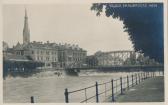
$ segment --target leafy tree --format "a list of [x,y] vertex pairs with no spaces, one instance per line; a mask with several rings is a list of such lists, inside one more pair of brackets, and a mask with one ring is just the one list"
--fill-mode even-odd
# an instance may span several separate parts
[[152,59],[154,59],[159,62],[163,64],[164,58],[163,54],[164,55],[163,36],[163,4],[161,3],[157,3],[153,4],[149,3],[143,4],[141,3],[137,4],[142,6],[132,6],[135,4],[126,3],[122,4],[116,3],[94,3],[91,8],[91,10],[93,10],[97,12],[96,15],[99,16],[103,12],[103,8],[105,9],[105,13],[107,17],[111,17],[110,16],[115,19],[121,19],[119,20],[123,21],[124,27],[125,32],[128,32],[130,40],[131,40],[133,44],[134,50],[139,52],[144,53],[144,56],[148,56]]

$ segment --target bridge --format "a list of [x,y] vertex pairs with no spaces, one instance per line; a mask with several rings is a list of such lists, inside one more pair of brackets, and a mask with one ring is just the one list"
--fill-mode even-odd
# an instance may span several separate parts
[[99,70],[108,71],[115,71],[134,70],[149,70],[163,69],[163,65],[148,57],[146,57],[141,53],[133,51],[125,50],[121,50],[123,51],[118,51],[100,52],[100,51],[95,53],[94,55],[90,56],[87,57],[83,63],[83,61],[79,62],[75,62],[65,68],[66,71],[69,72],[79,72],[80,70],[84,70],[95,69],[101,71]]
[[114,70],[120,70],[118,71],[122,70],[120,71],[132,69],[137,70],[144,70],[149,69],[147,70],[151,69],[149,70],[156,69],[162,69],[165,67],[162,65],[134,65],[130,66],[124,65],[122,66],[102,66],[88,67],[78,67],[70,68],[66,68],[64,69],[68,71],[72,71],[75,70],[73,71],[86,70],[90,70],[91,68],[91,70],[95,69],[100,70],[105,70],[103,71],[109,70],[113,71]]
[[96,57],[98,61],[98,65],[104,66],[115,65],[113,66],[118,65],[122,65],[127,62],[128,63],[130,61],[134,61],[140,54],[141,53],[137,53],[133,51],[125,50],[121,50],[123,51],[116,51],[104,52],[100,52],[100,51],[95,53],[95,57]]
[[103,66],[87,67],[79,67],[69,68],[65,68],[65,72],[69,75],[78,75],[78,73],[84,70],[85,71],[91,70],[91,71],[95,70],[97,72],[131,72],[146,71],[146,72],[153,71],[151,72],[156,71],[163,71],[164,73],[164,66],[162,65],[135,65],[129,66],[131,65],[127,66],[129,65],[124,65],[122,66]]

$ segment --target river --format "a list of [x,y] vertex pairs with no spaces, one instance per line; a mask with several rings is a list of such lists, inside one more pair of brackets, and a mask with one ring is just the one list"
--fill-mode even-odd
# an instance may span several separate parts
[[[82,88],[89,86],[94,85],[96,81],[99,83],[101,83],[109,81],[113,78],[125,77],[126,75],[130,75],[136,72],[127,72],[99,73],[94,72],[89,73],[88,71],[87,75],[73,76],[61,75],[63,76],[53,75],[53,72],[49,71],[51,72],[47,72],[39,73],[37,74],[27,78],[18,77],[12,78],[14,77],[8,77],[4,80],[3,81],[3,99],[4,103],[30,103],[30,97],[33,96],[34,96],[34,98],[35,102],[40,103],[64,103],[65,101],[64,96],[64,92],[65,88],[68,88],[69,92],[70,91]],[[70,96],[70,100],[72,99],[73,101],[73,97],[79,98],[80,97],[80,93],[78,93],[75,95]],[[94,89],[87,93],[90,94],[95,94],[95,89]]]

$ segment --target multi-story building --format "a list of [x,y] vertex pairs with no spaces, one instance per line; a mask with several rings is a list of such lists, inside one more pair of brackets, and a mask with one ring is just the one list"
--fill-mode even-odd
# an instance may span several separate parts
[[65,45],[60,45],[59,48],[58,55],[58,59],[60,63],[60,66],[63,67],[78,67],[82,65],[83,64],[86,57],[87,52],[81,48],[80,49],[77,45],[63,44]]
[[15,45],[13,49],[15,54],[18,55],[26,56],[31,59],[35,61],[42,62],[46,63],[45,64],[45,67],[57,67],[59,66],[58,57],[58,46],[57,46],[54,44],[48,43],[44,43],[44,44],[40,42],[34,42],[36,41],[32,42],[28,44],[24,45],[26,44],[19,44],[19,42],[16,46]]
[[26,10],[25,11],[25,16],[23,32],[23,44],[21,44],[18,42],[16,46],[13,47],[13,53],[17,55],[27,56],[30,60],[31,59],[35,61],[42,62],[45,64],[45,67],[60,67],[64,68],[65,67],[69,67],[80,66],[86,57],[86,51],[81,48],[78,47],[78,45],[63,44],[51,43],[48,40],[47,43],[37,42],[36,41],[30,42],[30,31],[28,25],[28,18]]

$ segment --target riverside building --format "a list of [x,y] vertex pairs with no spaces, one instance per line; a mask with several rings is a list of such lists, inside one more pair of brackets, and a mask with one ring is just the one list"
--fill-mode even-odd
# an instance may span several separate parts
[[50,43],[48,40],[46,43],[33,41],[34,42],[30,42],[30,32],[28,24],[28,20],[27,11],[25,10],[24,26],[23,31],[23,44],[21,44],[18,42],[16,46],[13,46],[13,53],[17,55],[20,55],[25,56],[34,61],[42,62],[44,63],[44,67],[51,68],[55,67],[56,68],[61,68],[77,66],[81,66],[84,61],[86,57],[87,52],[81,48],[77,45],[64,44]]

